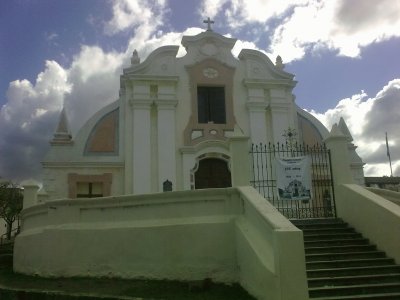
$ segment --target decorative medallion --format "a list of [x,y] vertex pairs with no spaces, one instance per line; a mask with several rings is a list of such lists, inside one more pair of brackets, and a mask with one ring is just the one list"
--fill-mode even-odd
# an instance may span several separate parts
[[218,77],[219,74],[217,70],[213,68],[205,68],[203,71],[203,75],[208,78],[214,78]]

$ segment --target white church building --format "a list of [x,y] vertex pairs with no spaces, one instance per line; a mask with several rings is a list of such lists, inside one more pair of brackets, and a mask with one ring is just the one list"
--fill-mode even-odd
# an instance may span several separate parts
[[[237,39],[225,37],[210,29],[195,36],[184,36],[181,42],[187,53],[182,57],[177,57],[179,46],[166,46],[156,49],[141,63],[136,50],[131,59],[131,65],[124,69],[120,79],[119,99],[93,115],[74,138],[69,133],[66,113],[62,112],[59,124],[51,144],[51,149],[43,162],[44,174],[43,182],[45,191],[50,199],[89,197],[132,194],[143,194],[163,191],[165,183],[172,185],[172,190],[186,190],[215,187],[231,187],[229,137],[246,136],[253,144],[285,142],[284,134],[289,128],[297,133],[298,142],[310,145],[322,143],[329,132],[319,121],[296,105],[293,90],[296,85],[293,74],[287,73],[279,56],[274,64],[263,52],[244,48],[236,58],[231,53]],[[362,162],[353,149],[348,150],[353,154],[353,175],[360,184],[363,179]],[[344,129],[349,133],[342,119]]]
[[[296,105],[293,91],[296,85],[293,74],[286,72],[280,56],[273,62],[261,51],[243,49],[236,58],[231,52],[237,40],[213,32],[208,19],[208,30],[194,36],[183,36],[181,43],[187,53],[177,57],[179,46],[165,46],[158,48],[142,61],[135,50],[121,77],[118,99],[94,114],[74,136],[70,135],[67,112],[63,110],[48,153],[43,162],[43,189],[32,181],[24,182],[24,208],[21,214],[21,233],[16,237],[14,249],[14,270],[20,273],[50,277],[92,276],[196,281],[205,279],[225,283],[238,283],[257,299],[288,300],[307,300],[308,292],[303,232],[292,224],[271,201],[276,185],[262,196],[254,179],[255,173],[268,173],[266,182],[275,182],[274,168],[263,169],[265,161],[261,159],[256,165],[250,157],[251,145],[286,145],[285,152],[294,153],[293,144],[306,145],[325,144],[331,155],[328,160],[320,161],[320,153],[311,165],[311,181],[320,183],[322,193],[318,195],[296,179],[288,189],[281,189],[284,197],[297,197],[295,204],[296,209],[315,208],[315,202],[305,199],[311,196],[329,204],[323,207],[330,218],[342,218],[400,263],[400,208],[364,188],[363,163],[355,150],[351,135],[343,118],[329,131],[314,117]],[[292,207],[287,205],[283,208],[290,211]]]

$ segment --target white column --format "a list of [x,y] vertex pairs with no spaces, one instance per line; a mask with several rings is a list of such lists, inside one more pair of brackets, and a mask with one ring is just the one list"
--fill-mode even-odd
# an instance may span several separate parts
[[132,157],[133,149],[132,150],[133,144],[132,142],[133,138],[133,131],[132,108],[130,104],[130,100],[132,96],[132,88],[128,86],[122,92],[120,96],[122,100],[120,105],[123,105],[123,110],[119,113],[123,114],[124,120],[124,129],[121,137],[123,141],[125,161],[124,174],[124,194],[133,194],[133,180],[132,182],[133,174],[133,155]]
[[175,126],[175,107],[178,101],[174,100],[156,100],[157,110],[157,119],[158,117],[157,127],[158,160],[158,176],[159,191],[163,191],[163,183],[167,180],[171,181],[173,190],[176,190],[176,139],[175,134],[176,130]]
[[142,194],[151,192],[151,125],[150,112],[152,101],[148,100],[135,100],[131,102],[133,111],[133,178],[133,194]]

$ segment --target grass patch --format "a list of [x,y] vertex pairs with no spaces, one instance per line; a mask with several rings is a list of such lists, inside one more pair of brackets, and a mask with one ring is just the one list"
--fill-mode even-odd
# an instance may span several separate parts
[[[43,293],[53,293],[51,297],[46,297],[46,299],[68,299],[63,295],[55,295],[54,293],[58,293],[75,295],[79,294],[92,295],[81,299],[96,299],[96,295],[104,300],[103,296],[126,297],[134,297],[147,299],[202,300],[255,300],[239,284],[227,285],[214,283],[210,280],[191,282],[186,282],[162,280],[132,280],[112,278],[44,278],[36,276],[30,276],[14,273],[10,265],[1,264],[0,269],[0,284],[10,289],[27,290],[34,290]],[[36,297],[32,291],[31,297],[23,299],[44,299],[43,294]],[[7,291],[3,291],[3,295],[4,299],[20,299],[18,298],[5,298]]]

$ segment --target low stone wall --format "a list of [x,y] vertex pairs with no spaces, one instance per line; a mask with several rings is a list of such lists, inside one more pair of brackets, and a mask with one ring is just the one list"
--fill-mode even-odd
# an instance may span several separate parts
[[51,201],[24,209],[22,213],[22,231],[15,241],[14,254],[14,270],[22,273],[50,277],[93,276],[182,280],[201,280],[209,277],[212,281],[228,283],[238,282],[258,299],[308,299],[302,233],[287,220],[251,187],[174,192],[145,195]]

